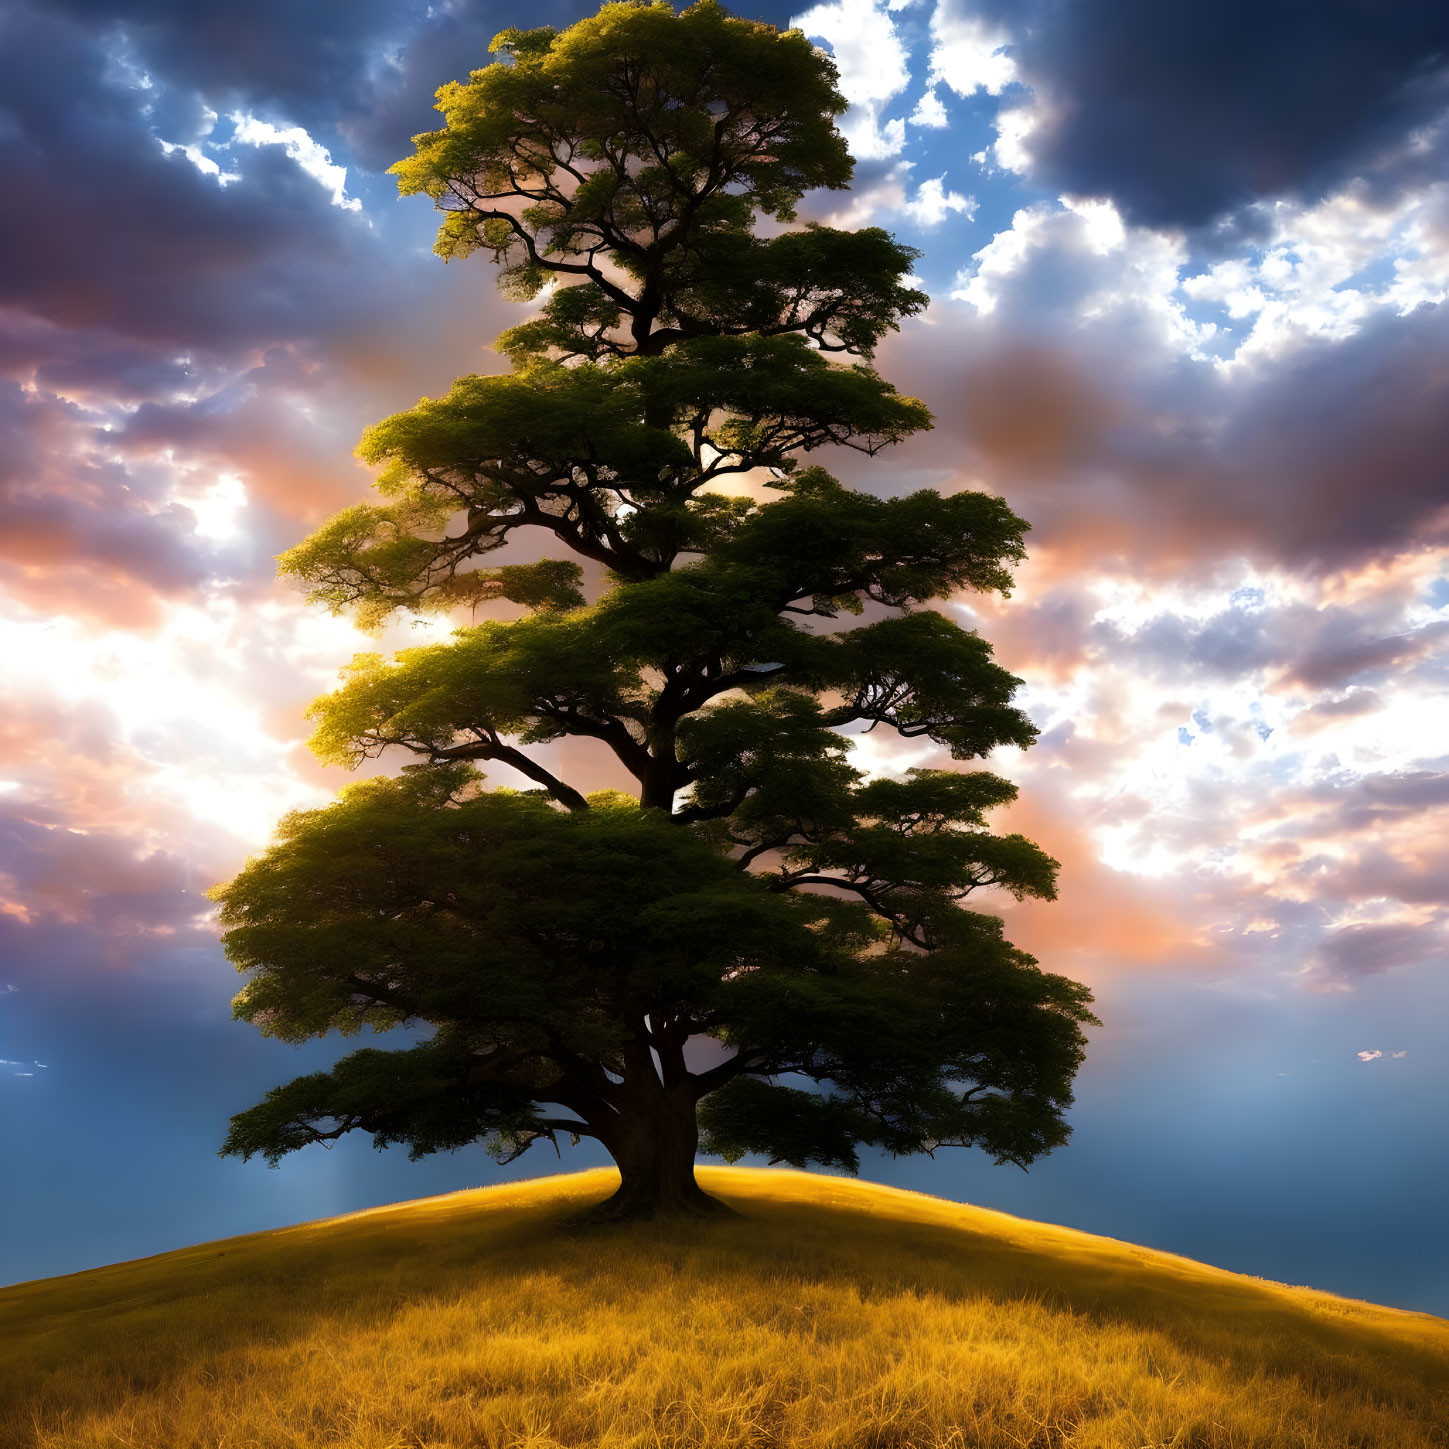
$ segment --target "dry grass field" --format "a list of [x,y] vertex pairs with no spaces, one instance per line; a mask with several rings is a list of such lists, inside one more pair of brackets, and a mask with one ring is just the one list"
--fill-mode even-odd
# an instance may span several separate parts
[[575,1229],[559,1221],[610,1190],[614,1175],[601,1171],[465,1192],[0,1290],[0,1445],[62,1449],[336,1445],[367,1449],[804,1446],[838,1449],[949,1446],[965,1449],[1287,1449],[1334,1445],[1378,1449],[1449,1444],[1449,1322],[1236,1276],[1168,1255],[896,1190],[791,1172],[704,1168],[700,1178],[741,1215],[724,1222]]

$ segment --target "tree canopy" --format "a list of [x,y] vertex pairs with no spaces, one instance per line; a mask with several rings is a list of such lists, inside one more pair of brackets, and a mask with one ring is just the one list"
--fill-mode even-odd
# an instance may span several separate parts
[[[781,33],[703,1],[676,15],[669,4],[614,3],[569,29],[506,30],[492,46],[501,59],[438,93],[446,124],[395,167],[402,193],[427,193],[444,213],[437,249],[448,260],[480,251],[500,265],[500,285],[535,311],[497,341],[511,371],[468,378],[369,429],[360,447],[383,501],[348,508],[280,560],[315,600],[376,627],[396,612],[474,610],[448,642],[359,657],[311,711],[322,760],[410,759],[400,775],[352,785],[332,806],[287,817],[273,846],[217,892],[228,954],[249,977],[236,1014],[284,1040],[402,1026],[432,1029],[405,1049],[363,1048],[235,1117],[224,1150],[268,1159],[358,1129],[421,1154],[483,1141],[505,1159],[560,1135],[598,1139],[622,1169],[607,1215],[709,1208],[692,1175],[696,1149],[856,1169],[861,1144],[900,1154],[968,1144],[1022,1166],[1063,1141],[1090,996],[1008,943],[999,918],[965,905],[976,890],[1052,898],[1057,864],[1022,835],[994,833],[986,816],[1016,792],[987,770],[937,767],[871,780],[851,763],[850,733],[882,727],[967,762],[1036,737],[988,643],[929,605],[965,590],[1008,592],[1027,526],[998,498],[971,492],[875,497],[801,461],[827,446],[872,454],[931,425],[928,410],[877,375],[869,360],[880,337],[927,302],[908,277],[915,254],[880,230],[784,229],[805,191],[848,185],[852,163],[832,120],[843,108],[833,64],[795,31]],[[633,793],[594,791],[577,740],[608,752]],[[481,765],[511,769],[520,785],[486,789]]]

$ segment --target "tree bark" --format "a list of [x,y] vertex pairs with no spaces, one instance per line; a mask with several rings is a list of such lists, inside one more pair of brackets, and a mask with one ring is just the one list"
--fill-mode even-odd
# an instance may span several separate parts
[[585,1213],[585,1220],[594,1223],[648,1220],[673,1217],[697,1218],[732,1215],[733,1210],[707,1193],[697,1184],[694,1173],[698,1136],[695,1099],[688,1091],[667,1092],[656,1087],[603,1140],[619,1168],[622,1183],[612,1196]]

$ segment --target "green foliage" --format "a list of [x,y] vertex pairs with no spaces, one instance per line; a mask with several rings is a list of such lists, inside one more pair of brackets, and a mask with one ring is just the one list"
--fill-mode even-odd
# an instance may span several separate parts
[[289,1041],[411,1020],[470,1025],[482,1030],[515,1011],[573,1040],[581,1029],[591,1044],[617,1039],[620,1027],[599,1017],[584,1028],[568,993],[631,992],[632,972],[717,983],[723,971],[765,961],[799,915],[801,901],[766,893],[691,831],[675,829],[665,816],[620,796],[596,796],[586,810],[562,813],[534,794],[478,789],[478,776],[466,765],[420,767],[350,786],[331,807],[287,815],[271,848],[215,894],[231,958],[253,977],[237,1001],[236,1014]]
[[[906,282],[916,254],[879,229],[753,231],[759,215],[787,224],[803,192],[849,181],[834,66],[801,35],[738,19],[706,0],[676,16],[668,4],[612,4],[569,30],[507,30],[493,45],[502,59],[438,93],[446,123],[395,168],[402,192],[429,194],[446,214],[437,249],[447,258],[481,250],[499,263],[504,293],[539,305],[498,341],[510,373],[470,377],[367,430],[358,453],[377,468],[381,501],[349,508],[279,560],[317,601],[375,627],[396,611],[514,608],[458,629],[448,642],[355,658],[338,688],[312,705],[314,752],[332,764],[412,757],[401,776],[354,785],[330,808],[288,816],[274,845],[217,892],[228,955],[248,977],[236,1014],[282,1040],[410,1027],[403,1050],[361,1049],[238,1115],[223,1150],[268,1158],[357,1129],[420,1154],[483,1141],[505,1159],[560,1135],[596,1137],[622,1167],[620,1213],[699,1206],[691,1166],[701,1125],[708,1150],[856,1169],[860,1144],[899,1154],[970,1144],[1022,1165],[1063,1142],[1089,995],[1009,945],[999,919],[967,907],[974,892],[1052,899],[1058,864],[1025,837],[991,829],[1015,787],[986,770],[921,769],[870,781],[850,762],[850,731],[883,728],[962,762],[1036,738],[987,642],[927,605],[967,590],[1008,593],[1028,527],[998,498],[972,492],[877,498],[800,459],[832,445],[870,455],[931,425],[930,414],[860,359],[927,299]],[[581,744],[635,782],[632,794],[583,789]],[[475,766],[492,762],[532,788],[484,790]],[[485,568],[488,555],[522,542],[546,556]],[[701,1037],[729,1049],[700,1066]]]
[[[1084,1053],[1080,1026],[1095,1023],[1084,986],[1040,971],[1029,957],[1003,940],[999,918],[957,911],[953,942],[926,953],[900,949],[860,955],[833,975],[790,978],[758,972],[733,983],[731,1038],[749,1044],[775,1072],[793,1072],[834,1086],[834,1104],[814,1118],[791,1109],[777,1119],[771,1103],[792,1101],[731,1083],[721,1104],[702,1104],[703,1120],[713,1139],[737,1153],[752,1151],[800,1165],[791,1150],[811,1122],[821,1130],[848,1120],[841,1104],[850,1104],[860,1130],[855,1139],[897,1154],[978,1145],[999,1161],[1025,1165],[1068,1138],[1061,1111],[1071,1102],[1071,1082]],[[838,1144],[830,1147],[828,1133],[822,1144],[833,1156],[813,1158],[841,1165]]]
[[733,1164],[750,1152],[767,1155],[772,1164],[783,1163],[802,1169],[811,1163],[855,1173],[859,1170],[858,1144],[875,1141],[877,1134],[873,1120],[847,1100],[762,1081],[758,1078],[739,1077],[703,1101],[700,1112],[701,1150]]
[[[661,303],[656,346],[696,337],[797,334],[824,351],[845,351],[868,356],[885,333],[926,307],[926,294],[902,282],[919,254],[877,227],[846,233],[811,223],[801,230],[762,239],[737,230],[696,238],[689,252],[675,260]],[[619,337],[625,310],[595,282],[556,289],[543,303],[538,318],[501,333],[495,346],[517,365],[545,356],[591,359],[630,355],[634,349]]]
[[260,1104],[234,1117],[221,1151],[246,1159],[259,1154],[273,1167],[290,1151],[358,1129],[370,1132],[377,1148],[406,1143],[413,1161],[439,1150],[455,1150],[481,1140],[495,1151],[551,1135],[532,1106],[532,1093],[526,1084],[468,1083],[466,1046],[445,1039],[402,1050],[363,1049],[350,1054],[329,1071],[306,1075],[269,1092]]
[[841,692],[845,701],[828,717],[833,724],[861,720],[890,725],[904,738],[924,736],[948,747],[956,759],[978,758],[1002,743],[1028,747],[1038,734],[1028,719],[1009,703],[1018,681],[992,661],[990,645],[936,613],[927,610],[884,620],[834,636],[820,652],[822,680]]
[[[666,572],[680,555],[706,553],[727,541],[760,510],[708,490],[731,476],[767,468],[792,470],[796,454],[834,443],[871,453],[930,424],[929,412],[864,367],[836,368],[799,337],[703,339],[673,347],[668,355],[565,367],[556,362],[531,362],[510,376],[460,378],[445,398],[427,400],[368,429],[358,450],[364,461],[384,465],[378,486],[392,504],[348,509],[280,560],[281,569],[309,586],[309,598],[338,610],[355,604],[369,623],[398,608],[444,608],[499,597],[525,601],[508,583],[466,568],[478,555],[498,549],[520,528],[541,528],[629,580]],[[1000,505],[989,524],[978,505],[955,505],[942,520],[918,504],[888,508],[862,495],[850,495],[865,512],[854,525],[867,538],[892,519],[896,543],[919,531],[923,544],[984,553],[993,530],[1019,538],[1023,525]],[[774,530],[798,529],[810,506],[798,498]],[[754,535],[768,548],[771,529],[755,525],[735,552],[749,554]],[[919,582],[906,562],[892,579],[896,593]],[[1007,587],[1008,576],[997,567],[988,586]],[[844,516],[824,525],[838,534],[851,526]]]
[[[606,4],[598,15],[558,33],[549,28],[505,31],[493,46],[506,59],[475,72],[467,84],[450,83],[437,93],[445,128],[415,138],[416,154],[393,167],[402,194],[427,193],[447,212],[436,250],[448,259],[482,248],[505,267],[504,278],[521,297],[535,295],[551,272],[583,267],[601,246],[636,279],[650,280],[650,263],[682,251],[694,233],[746,232],[755,212],[788,221],[805,190],[848,185],[852,161],[831,119],[845,109],[834,69],[799,32],[776,33],[771,27],[734,18],[713,0],[701,0],[677,17],[669,4]],[[517,218],[500,204],[513,198],[525,204]]]
[[1023,540],[1027,527],[998,497],[970,492],[943,497],[927,491],[885,500],[844,488],[821,468],[808,468],[775,484],[787,497],[757,510],[719,552],[720,557],[753,561],[758,566],[774,565],[798,587],[793,599],[810,598],[818,612],[829,614],[865,599],[894,608],[908,607],[964,589],[1010,593],[1012,565],[1025,556]]

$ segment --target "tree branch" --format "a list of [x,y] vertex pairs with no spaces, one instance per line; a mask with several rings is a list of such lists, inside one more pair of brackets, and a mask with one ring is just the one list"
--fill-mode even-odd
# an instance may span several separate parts
[[742,1052],[701,1073],[689,1074],[689,1080],[696,1101],[738,1076],[761,1070],[766,1063],[758,1053]]
[[491,760],[506,764],[540,785],[554,798],[571,811],[581,811],[590,807],[583,795],[517,748],[505,744],[495,738],[470,744],[440,748],[410,743],[402,739],[387,740],[383,742],[401,745],[414,753],[426,755],[434,761]]

